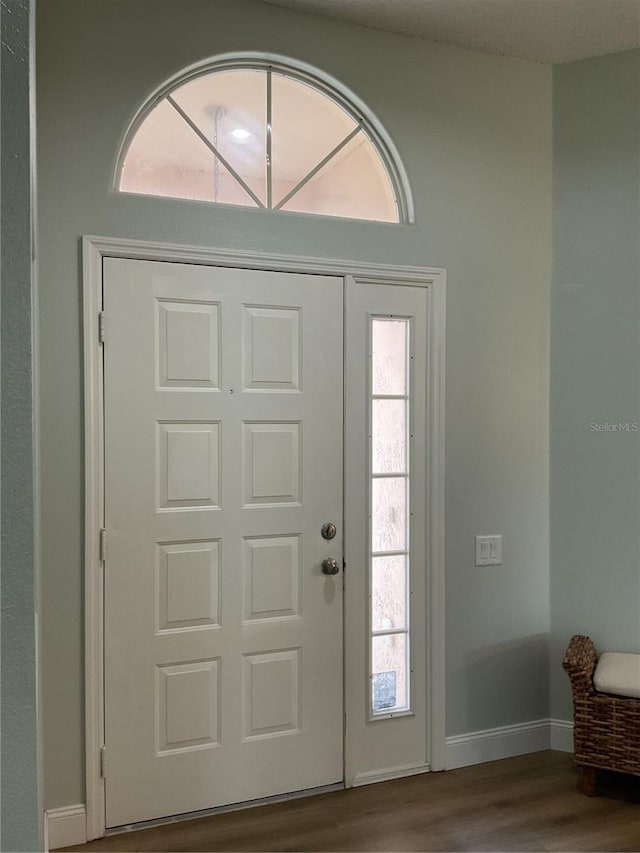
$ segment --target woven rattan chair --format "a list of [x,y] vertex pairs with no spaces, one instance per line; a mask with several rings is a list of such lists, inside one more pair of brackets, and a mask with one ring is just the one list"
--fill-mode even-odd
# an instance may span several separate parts
[[593,682],[593,675],[597,661],[597,653],[593,641],[587,636],[576,635],[572,637],[566,652],[563,663],[571,682],[574,710],[574,755],[576,763],[582,767],[581,788],[589,797],[595,795],[596,771],[602,769],[640,776],[640,699],[622,697],[596,692]]

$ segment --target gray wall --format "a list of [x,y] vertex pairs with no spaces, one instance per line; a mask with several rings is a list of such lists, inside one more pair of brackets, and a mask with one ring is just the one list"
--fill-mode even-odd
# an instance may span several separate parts
[[[551,268],[551,70],[542,66],[450,48],[255,3],[172,0],[49,0],[39,5],[38,106],[40,212],[42,472],[45,805],[49,808],[83,801],[83,677],[81,303],[78,238],[84,233],[443,267],[448,269],[447,388],[447,730],[455,734],[547,716],[549,603],[548,544],[548,327]],[[109,194],[111,172],[120,137],[139,104],[163,80],[194,62],[231,50],[268,50],[308,62],[341,80],[370,106],[392,135],[407,168],[415,196],[417,223],[406,227],[295,216]],[[474,533],[504,534],[504,566],[478,569],[473,566]]]
[[561,667],[562,654],[572,633],[588,633],[601,650],[640,651],[640,431],[596,430],[590,425],[640,423],[640,50],[558,66],[554,70],[554,261],[552,313],[551,427],[551,601],[552,616],[551,713],[554,718],[568,719],[572,716],[568,681]]
[[0,188],[1,386],[1,584],[1,655],[2,691],[0,707],[2,732],[0,818],[0,848],[5,851],[34,851],[40,849],[40,816],[38,788],[36,622],[35,613],[33,447],[31,235],[30,10],[29,0],[4,0],[0,5]]

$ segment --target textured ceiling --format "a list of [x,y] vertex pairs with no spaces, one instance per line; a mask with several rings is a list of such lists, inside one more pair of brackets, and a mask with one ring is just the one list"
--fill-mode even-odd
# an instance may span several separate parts
[[475,50],[547,63],[558,63],[640,47],[640,0],[265,0],[275,5],[349,21],[387,31],[414,35]]

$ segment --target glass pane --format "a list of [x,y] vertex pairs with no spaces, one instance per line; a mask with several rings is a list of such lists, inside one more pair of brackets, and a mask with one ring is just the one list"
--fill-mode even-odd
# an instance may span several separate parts
[[175,90],[172,94],[173,98],[242,178],[255,194],[266,205],[266,71],[247,70],[219,72],[198,77]]
[[167,101],[162,101],[148,115],[136,133],[126,154],[121,173],[119,191],[205,201],[220,201],[232,204],[256,206],[254,202],[213,155],[184,120]]
[[380,394],[403,395],[407,393],[407,341],[408,321],[402,320],[374,319],[372,323],[372,391],[373,395]]
[[[299,81],[274,73],[272,77],[272,153],[273,199],[275,205],[288,193],[337,145],[356,127],[356,122],[340,107],[322,93]],[[302,209],[288,206],[284,209],[295,210]]]
[[406,451],[407,441],[406,414],[407,404],[405,400],[373,400],[372,409],[372,473],[406,473]]
[[382,478],[372,480],[372,552],[406,550],[407,535],[406,506],[407,479],[403,478]]
[[408,677],[407,654],[408,646],[406,633],[384,636],[372,637],[372,711],[377,712],[406,709],[408,705]]
[[407,593],[406,574],[407,558],[402,556],[373,557],[372,564],[372,630],[377,631],[395,629],[402,629],[407,627]]
[[361,131],[311,180],[283,206],[282,210],[390,222],[398,222],[398,216],[394,193],[385,168],[376,151],[366,135]]

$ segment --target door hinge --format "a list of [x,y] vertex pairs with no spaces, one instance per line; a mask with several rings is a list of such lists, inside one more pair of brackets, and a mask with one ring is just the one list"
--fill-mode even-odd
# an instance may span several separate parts
[[106,746],[103,745],[100,749],[100,774],[101,778],[106,778]]
[[104,528],[100,530],[99,541],[99,558],[101,562],[105,562],[107,557],[107,532]]
[[99,342],[104,344],[106,337],[106,321],[105,312],[101,311],[99,314],[98,330],[99,336]]

